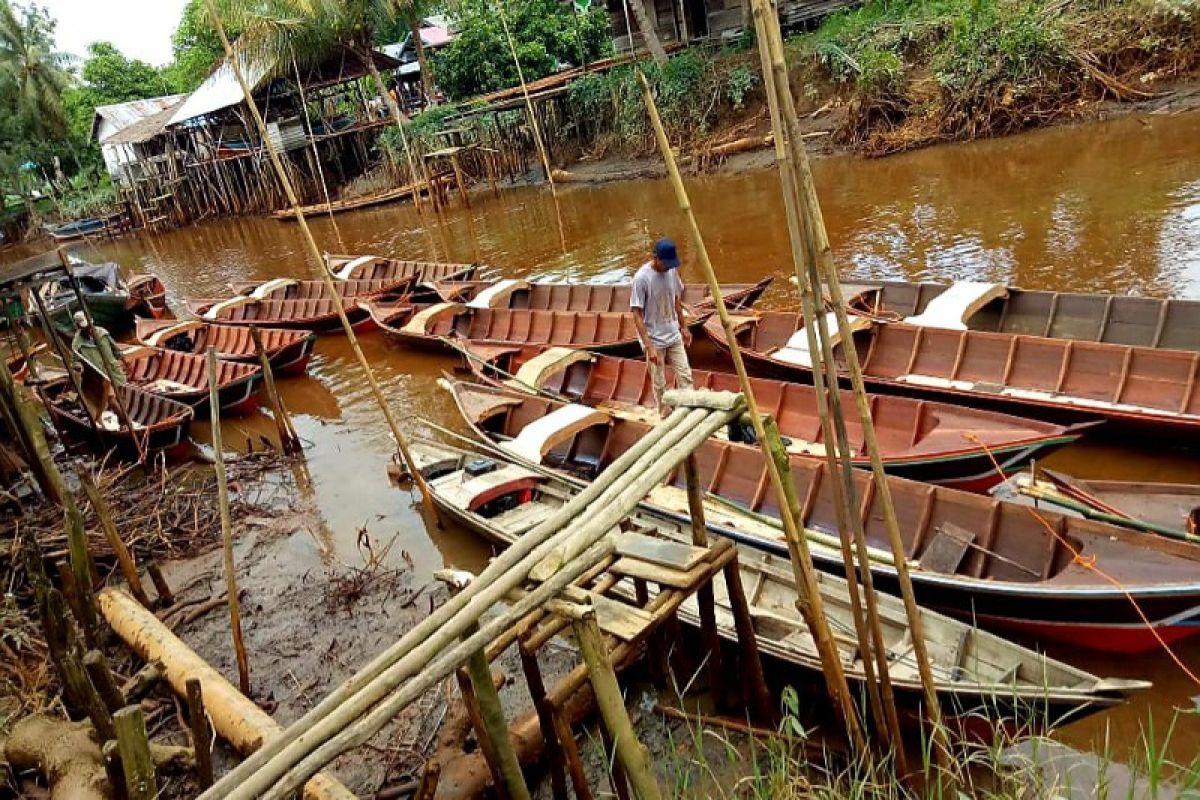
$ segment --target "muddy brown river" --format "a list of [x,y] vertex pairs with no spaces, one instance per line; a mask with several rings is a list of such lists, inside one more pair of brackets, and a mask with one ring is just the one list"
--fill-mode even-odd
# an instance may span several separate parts
[[[815,163],[815,174],[832,243],[846,277],[893,277],[914,280],[985,279],[1033,288],[1200,298],[1200,113],[1176,116],[1145,116],[964,145],[949,145],[880,160],[834,157]],[[426,227],[411,206],[394,205],[311,221],[320,244],[328,251],[483,263],[499,274],[561,280],[628,278],[655,237],[669,234],[681,241],[686,279],[701,280],[689,263],[685,229],[666,180],[560,187],[564,249],[551,196],[544,188],[516,188],[474,196],[472,209],[456,207]],[[318,346],[310,377],[283,380],[284,397],[307,444],[307,464],[322,519],[312,542],[291,545],[279,557],[294,561],[297,574],[333,559],[354,563],[356,534],[364,525],[377,541],[397,537],[423,574],[447,563],[478,567],[487,550],[463,531],[438,531],[427,525],[414,496],[391,485],[384,471],[392,451],[386,427],[343,337],[327,336]],[[299,231],[295,223],[253,218],[209,222],[156,237],[124,237],[83,256],[116,260],[128,270],[154,271],[166,282],[175,308],[182,298],[224,294],[228,281],[308,274]],[[758,171],[690,179],[689,189],[720,278],[730,282],[778,276],[763,306],[785,308],[796,301],[787,281],[789,245],[775,172]],[[1134,659],[1056,652],[1100,674],[1152,679],[1156,688],[1132,703],[1062,731],[1061,737],[1073,746],[1102,749],[1106,733],[1118,758],[1136,742],[1151,710],[1160,740],[1175,708],[1195,708],[1190,698],[1200,692],[1164,654]],[[436,379],[454,360],[398,349],[369,334],[362,343],[409,435],[429,435],[421,420],[463,429]],[[1080,476],[1200,482],[1200,462],[1194,450],[1140,451],[1128,443],[1082,444],[1054,456],[1052,464]],[[1180,716],[1170,752],[1189,761],[1200,746],[1200,718]],[[271,429],[263,416],[226,422],[227,444]],[[1200,670],[1200,644],[1180,646],[1179,657]],[[193,436],[207,442],[207,426],[196,424]]]

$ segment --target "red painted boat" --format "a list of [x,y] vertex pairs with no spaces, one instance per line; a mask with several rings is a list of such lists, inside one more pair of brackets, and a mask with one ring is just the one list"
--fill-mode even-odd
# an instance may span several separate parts
[[137,316],[152,319],[161,319],[168,311],[166,300],[166,287],[156,275],[150,274],[135,274],[130,276],[126,283],[130,298],[131,308]]
[[[490,344],[541,344],[598,351],[640,350],[633,313],[601,312],[580,312],[475,308],[456,303],[442,303],[427,305],[369,302],[366,307],[377,327],[388,337],[400,343],[419,348],[442,348],[442,338],[451,337]],[[691,324],[698,327],[707,318],[707,314],[693,317]]]
[[[138,320],[135,329],[135,339],[139,344],[204,355],[210,346],[215,347],[220,358],[231,361],[258,364],[258,356],[249,327],[208,323],[201,320]],[[312,331],[282,328],[258,328],[266,356],[274,374],[305,374],[317,337]]]
[[[1200,433],[1200,353],[999,333],[915,326],[901,323],[872,323],[859,319],[864,328],[852,336],[869,387],[908,395],[940,397],[971,404],[1021,409],[1025,412],[1062,419],[1104,419],[1145,430]],[[787,312],[761,312],[737,318],[735,330],[744,360],[761,371],[790,379],[806,379],[811,372],[805,347],[798,347],[803,333],[801,315]],[[718,349],[727,350],[723,329],[710,322],[704,329]]]
[[[257,299],[296,300],[326,299],[330,297],[329,286],[322,280],[298,280],[287,278],[279,278],[265,281],[230,283],[233,293]],[[391,296],[396,297],[408,294],[415,283],[413,275],[390,279],[352,280],[335,281],[335,285],[341,297],[347,300]]]
[[412,278],[417,285],[430,287],[437,281],[463,281],[472,280],[478,272],[478,265],[448,262],[429,262],[387,258],[370,255],[326,255],[326,266],[338,280],[397,280],[403,278]]
[[[631,283],[606,284],[592,283],[555,283],[506,279],[495,281],[438,281],[436,287],[444,301],[465,303],[477,307],[563,311],[630,312]],[[721,287],[723,298],[728,308],[735,310],[749,308],[755,304],[774,280],[771,276],[753,284],[734,284]],[[687,284],[684,289],[683,304],[697,310],[713,310],[712,297],[707,284]]]
[[[1031,509],[985,496],[888,476],[889,485],[909,558],[914,588],[920,604],[995,628],[1014,630],[1104,651],[1140,654],[1160,647],[1158,636],[1169,643],[1200,632],[1200,546],[1145,535],[1114,526]],[[589,479],[645,434],[649,426],[571,404],[483,385],[444,381],[465,419],[478,434],[526,463],[535,461]],[[774,495],[759,448],[712,438],[694,451],[701,484],[716,501],[706,512],[709,524],[737,541],[786,555]],[[831,490],[835,480],[822,460],[793,456],[789,461],[817,566],[835,574],[842,570],[840,551],[827,543],[838,535]],[[856,469],[855,478],[869,545],[887,547],[873,475]],[[659,510],[683,517],[688,513],[682,468],[665,485],[653,489],[646,502]],[[896,569],[882,560],[872,565],[876,587],[896,593]]]
[[[145,391],[198,408],[208,407],[209,389],[206,357],[154,347],[134,346],[121,352],[122,362],[130,384]],[[251,412],[257,405],[256,393],[261,375],[261,368],[255,365],[217,360],[218,398],[222,412],[235,414]]]
[[[277,299],[255,300],[244,296],[225,299],[190,300],[185,303],[189,312],[204,321],[225,325],[269,327],[305,330],[320,333],[338,332],[343,329],[332,298],[304,300],[281,300]],[[373,330],[374,325],[368,312],[357,302],[350,300],[344,304],[345,313],[356,333]]]
[[79,400],[70,379],[63,377],[43,385],[39,390],[59,428],[86,442],[95,443],[97,438],[105,451],[112,451],[122,455],[137,455],[139,448],[149,451],[170,449],[183,442],[194,413],[191,406],[127,385],[118,388],[119,397],[133,424],[132,432],[123,423],[112,400],[109,408],[102,412],[98,421],[93,422]]
[[[969,491],[984,492],[1031,461],[1080,438],[1088,425],[1066,427],[984,410],[891,395],[871,395],[870,404],[885,468],[891,474]],[[597,407],[618,416],[654,423],[659,416],[645,359],[628,359],[568,349],[490,345],[465,342],[468,366],[480,379],[518,391],[548,392],[567,401]],[[817,458],[825,456],[814,388],[810,385],[755,378],[751,382],[761,410],[775,418],[790,452]],[[736,374],[693,369],[694,386],[703,389],[741,391]],[[870,468],[858,421],[852,414],[846,420],[855,466]],[[843,391],[842,402],[847,411],[855,408],[852,393]],[[674,386],[674,374],[667,368],[668,386]],[[753,432],[734,431],[740,437]]]

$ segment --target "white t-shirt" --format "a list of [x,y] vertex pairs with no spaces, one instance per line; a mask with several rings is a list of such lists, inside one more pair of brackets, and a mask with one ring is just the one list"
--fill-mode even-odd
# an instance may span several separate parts
[[680,341],[682,337],[675,309],[676,299],[682,296],[684,287],[676,269],[658,272],[650,261],[641,266],[633,278],[630,303],[631,307],[642,309],[644,323],[652,344],[659,348],[669,347]]

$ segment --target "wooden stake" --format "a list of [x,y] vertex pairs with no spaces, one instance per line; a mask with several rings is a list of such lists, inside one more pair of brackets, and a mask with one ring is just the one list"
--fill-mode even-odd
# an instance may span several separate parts
[[89,679],[78,655],[78,650],[71,647],[63,659],[63,667],[68,683],[74,687],[82,704],[81,708],[86,714],[101,741],[115,737],[113,719],[98,692]]
[[547,701],[545,687],[536,652],[529,649],[524,639],[518,639],[518,651],[523,671],[534,707],[538,717],[546,750],[549,756],[552,793],[555,800],[567,800],[567,783],[565,758],[554,725],[553,710]]
[[114,713],[126,705],[125,699],[115,682],[106,660],[100,650],[90,650],[84,655],[83,665],[92,684],[110,713]]
[[501,800],[506,800],[505,781],[493,743],[482,717],[472,683],[464,669],[458,669],[454,674],[459,687],[462,701],[473,730],[476,736],[480,752],[490,772],[493,790]]
[[595,618],[595,611],[589,607],[581,607],[581,616],[573,621],[573,628],[583,656],[604,724],[613,738],[617,754],[638,800],[659,800],[662,796],[651,767],[648,752],[638,740],[627,712],[619,684]]
[[121,538],[114,523],[109,505],[103,497],[87,469],[79,469],[78,476],[82,487],[94,512],[99,520],[101,529],[110,548],[116,556],[119,566],[133,596],[147,608],[152,607],[149,598],[142,583],[133,557]]
[[70,567],[75,579],[75,590],[78,595],[78,610],[82,615],[78,621],[89,644],[95,644],[102,640],[103,632],[99,630],[95,596],[92,581],[92,576],[95,569],[88,546],[87,537],[82,516],[70,493],[64,493],[63,498],[65,525],[67,535]]
[[30,468],[44,496],[50,501],[61,504],[63,496],[67,493],[60,474],[54,465],[39,417],[14,381],[11,371],[5,366],[0,372],[0,384],[5,398],[11,406],[12,422],[16,428],[15,432],[19,438],[28,458]]
[[724,330],[752,424],[764,453],[766,466],[776,494],[800,599],[797,607],[813,636],[822,664],[822,671],[831,699],[845,721],[851,742],[857,751],[865,751],[865,740],[841,663],[841,657],[828,625],[807,541],[801,530],[803,520],[787,510],[793,507],[788,503],[784,481],[768,449],[763,422],[741,354],[732,322],[702,236],[646,78],[638,71],[644,101],[680,207],[684,214],[716,309]]
[[294,455],[302,452],[302,448],[277,388],[274,379],[273,371],[261,340],[261,335],[257,327],[252,325],[249,330],[260,364],[264,380],[264,387],[272,413],[283,452],[289,455]]
[[754,710],[759,719],[774,721],[778,716],[778,710],[772,699],[765,677],[754,624],[743,586],[737,555],[722,569],[730,606],[738,638],[740,662],[739,674],[743,676],[742,683],[746,706]]
[[[243,75],[240,62],[230,44],[214,0],[204,1],[222,44],[227,59],[236,77],[265,148],[294,213],[311,258],[311,263],[330,295],[349,343],[366,377],[373,396],[380,408],[398,448],[435,522],[440,526],[440,519],[431,498],[428,487],[409,449],[405,438],[368,361],[362,351],[352,325],[346,315],[344,302],[322,257],[320,249],[309,227],[292,184],[267,131],[266,125],[253,98],[253,94]],[[397,108],[393,111],[401,127],[402,139],[406,142]],[[395,105],[383,86],[383,92],[391,107]],[[367,56],[368,66],[374,71],[374,62]]]
[[143,716],[139,706],[134,705],[122,709],[115,714],[113,719],[116,729],[116,738],[120,754],[125,781],[126,792],[130,800],[154,800],[157,796],[157,784],[155,767],[151,759],[148,740]]
[[[511,800],[532,800],[512,743],[501,703],[484,651],[480,649],[474,652],[466,661],[466,669],[475,695],[484,734],[491,742],[506,793]],[[478,624],[472,624],[463,638],[468,638],[479,631]]]
[[147,573],[155,587],[158,598],[159,607],[169,606],[174,604],[175,598],[171,589],[163,574],[159,565],[156,560],[149,560],[146,565]]
[[200,678],[187,678],[186,689],[190,732],[196,757],[197,769],[197,779],[201,790],[207,789],[213,784],[214,778],[212,756],[213,733],[205,709]]
[[124,772],[117,741],[110,739],[103,743],[102,752],[107,780],[114,800],[127,800],[127,794],[125,788]]
[[560,710],[551,705],[553,722],[571,780],[576,800],[593,800],[584,766],[570,724]]
[[615,743],[606,726],[602,724],[599,726],[600,730],[604,766],[608,774],[611,787],[618,800],[631,800],[630,793],[629,781],[620,758],[614,759],[613,757],[616,752]]
[[[716,621],[714,592],[711,580],[705,580],[697,589],[696,596],[700,614],[702,639],[707,655],[710,690],[719,703],[724,704],[729,686],[722,678],[722,662],[721,643]],[[700,486],[695,456],[690,454],[684,461],[687,494],[692,533],[692,544],[698,547],[708,547],[708,539],[703,500],[703,492]]]
[[227,480],[223,450],[222,432],[220,422],[220,408],[218,400],[217,359],[215,348],[209,347],[207,351],[207,364],[209,388],[209,399],[215,467],[217,479],[218,499],[224,554],[223,560],[227,591],[232,635],[239,675],[239,686],[242,694],[250,696],[250,670],[241,627],[240,604],[233,550],[233,540]]

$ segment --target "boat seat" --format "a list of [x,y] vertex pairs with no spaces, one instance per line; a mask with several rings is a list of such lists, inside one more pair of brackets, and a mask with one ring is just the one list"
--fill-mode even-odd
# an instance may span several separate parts
[[[771,359],[808,368],[813,368],[812,354],[809,349],[807,328],[802,327],[794,332],[785,345],[769,353]],[[826,324],[831,336],[831,344],[834,349],[843,341],[844,333],[838,326],[836,314],[828,313],[825,318]],[[848,320],[852,333],[869,327],[874,323],[864,317],[852,316]]]
[[243,296],[239,296],[217,302],[213,304],[201,315],[203,319],[210,321],[220,319],[223,314],[227,311],[257,302],[254,298]]
[[529,289],[530,285],[526,281],[515,279],[502,279],[480,291],[467,305],[472,308],[503,308],[508,307],[511,297],[515,292]]
[[260,284],[246,295],[252,298],[258,300],[264,299],[280,291],[284,291],[289,287],[297,285],[299,281],[289,278],[276,278],[264,282]]
[[506,384],[522,390],[529,388],[541,389],[549,375],[566,368],[575,363],[592,361],[595,357],[587,351],[582,349],[558,347],[550,347],[522,364],[515,374],[513,379],[505,380]]
[[334,273],[336,278],[340,280],[349,280],[353,279],[355,275],[365,267],[371,265],[380,260],[378,256],[370,255],[363,255],[355,258],[345,263]]
[[568,404],[537,420],[526,426],[515,438],[500,445],[502,449],[522,459],[538,463],[556,446],[592,426],[610,424],[610,417],[590,407],[577,404]]
[[453,315],[463,311],[464,305],[457,303],[437,303],[423,309],[413,316],[401,329],[405,333],[422,336],[427,335],[429,328],[445,315]]
[[196,391],[197,387],[192,386],[168,379],[164,378],[159,378],[139,386],[144,390],[153,393],[188,393]]
[[1003,284],[969,281],[960,281],[952,284],[927,304],[925,309],[921,314],[905,318],[904,322],[911,325],[956,330],[967,330],[967,320],[991,302],[1008,296],[1008,289]]
[[148,335],[144,340],[145,345],[154,347],[180,334],[192,334],[204,327],[205,323],[199,320],[186,320],[163,328]]

